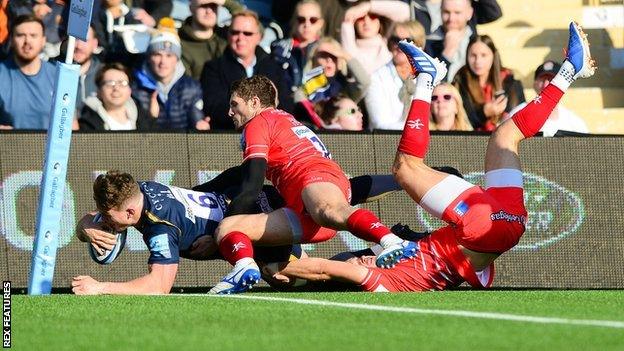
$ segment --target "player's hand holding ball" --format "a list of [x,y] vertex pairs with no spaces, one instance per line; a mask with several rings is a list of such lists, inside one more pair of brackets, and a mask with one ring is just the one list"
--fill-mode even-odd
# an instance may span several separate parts
[[82,217],[79,221],[76,228],[76,234],[79,239],[84,242],[90,243],[98,254],[104,254],[104,250],[112,250],[116,243],[116,235],[112,233],[104,227],[103,223],[95,217],[100,215],[96,212],[91,212]]

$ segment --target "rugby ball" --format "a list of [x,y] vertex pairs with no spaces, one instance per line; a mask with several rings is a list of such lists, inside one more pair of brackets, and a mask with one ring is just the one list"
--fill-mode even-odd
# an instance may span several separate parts
[[[111,263],[119,256],[125,245],[126,241],[127,233],[127,229],[122,232],[113,232],[116,236],[116,242],[112,250],[105,250],[103,254],[101,255],[97,252],[91,244],[87,244],[91,258],[97,263],[102,265],[106,265]],[[93,223],[99,223],[102,221],[102,217],[100,213],[99,213],[94,216]]]

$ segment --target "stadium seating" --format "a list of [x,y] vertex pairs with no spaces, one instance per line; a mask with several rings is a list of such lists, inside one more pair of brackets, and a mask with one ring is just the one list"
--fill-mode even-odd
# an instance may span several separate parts
[[624,134],[624,31],[621,25],[614,25],[610,20],[596,19],[598,11],[611,11],[615,9],[624,12],[624,0],[571,0],[527,1],[499,0],[504,16],[496,22],[478,27],[480,33],[491,36],[499,49],[503,65],[512,69],[518,79],[524,83],[526,99],[531,99],[536,95],[532,88],[534,70],[545,60],[550,59],[560,61],[563,57],[562,46],[567,40],[567,25],[570,18],[574,19],[583,25],[592,45],[592,55],[597,61],[599,68],[593,79],[578,81],[563,99],[563,105],[583,117],[592,133],[609,134]]

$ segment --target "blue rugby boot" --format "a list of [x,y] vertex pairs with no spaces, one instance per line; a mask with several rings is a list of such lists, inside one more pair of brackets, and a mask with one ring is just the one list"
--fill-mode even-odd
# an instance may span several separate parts
[[398,44],[399,48],[407,57],[411,65],[412,73],[414,76],[420,73],[428,74],[432,77],[433,85],[434,87],[443,80],[447,73],[447,69],[445,63],[441,62],[436,58],[430,56],[412,42],[407,40],[401,40]]
[[400,261],[404,259],[408,259],[416,255],[418,250],[418,246],[415,242],[409,241],[403,241],[396,244],[391,245],[386,248],[380,253],[376,256],[376,266],[382,268],[390,268],[396,265]]
[[589,46],[590,46],[586,35],[580,25],[573,21],[569,26],[569,39],[566,54],[566,60],[571,63],[574,69],[572,76],[573,79],[591,77],[595,72],[595,62],[591,57]]
[[223,280],[214,286],[209,292],[209,294],[235,294],[244,292],[252,288],[254,284],[258,283],[261,277],[259,268],[252,258],[245,258],[238,261],[231,272],[223,278]]

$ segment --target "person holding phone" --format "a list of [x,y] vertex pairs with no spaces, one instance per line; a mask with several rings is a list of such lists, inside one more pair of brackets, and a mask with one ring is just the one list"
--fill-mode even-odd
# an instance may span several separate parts
[[460,69],[452,82],[460,91],[464,106],[471,124],[475,130],[488,131],[493,131],[496,127],[508,114],[512,109],[521,103],[525,102],[523,87],[520,81],[515,79],[511,70],[502,66],[500,56],[491,38],[486,35],[478,35],[469,42],[468,46],[465,66]]

